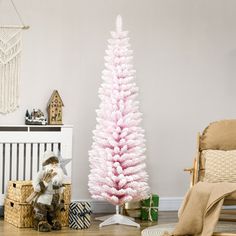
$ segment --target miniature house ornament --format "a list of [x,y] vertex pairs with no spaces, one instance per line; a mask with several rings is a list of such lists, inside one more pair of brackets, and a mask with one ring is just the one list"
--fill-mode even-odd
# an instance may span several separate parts
[[57,90],[54,90],[50,98],[47,106],[48,116],[48,124],[51,125],[62,125],[62,108],[64,105],[62,100]]
[[30,114],[28,110],[27,109],[25,116],[25,124],[28,125],[46,125],[47,123],[47,119],[45,117],[43,112],[39,109],[33,109],[33,110]]

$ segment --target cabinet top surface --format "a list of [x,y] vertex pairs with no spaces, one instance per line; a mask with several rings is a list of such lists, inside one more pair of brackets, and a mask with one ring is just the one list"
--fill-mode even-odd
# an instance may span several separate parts
[[8,124],[10,125],[0,125],[0,127],[56,127],[67,128],[71,128],[74,126],[72,125],[21,125],[23,124],[19,125],[14,125]]

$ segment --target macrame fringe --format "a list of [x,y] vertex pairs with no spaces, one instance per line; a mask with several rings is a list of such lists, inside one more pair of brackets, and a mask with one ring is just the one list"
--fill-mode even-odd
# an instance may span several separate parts
[[0,113],[7,113],[12,112],[18,107],[19,91],[19,81],[20,71],[21,51],[22,47],[21,46],[21,33],[22,29],[2,28],[0,31]]

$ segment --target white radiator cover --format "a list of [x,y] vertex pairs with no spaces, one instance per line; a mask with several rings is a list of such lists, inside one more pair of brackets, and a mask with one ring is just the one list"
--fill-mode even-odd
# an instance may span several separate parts
[[[0,206],[4,206],[4,200],[6,192],[7,184],[9,180],[30,180],[34,178],[37,173],[41,168],[41,159],[45,150],[52,150],[57,154],[59,150],[63,159],[72,158],[72,126],[24,126],[0,126]],[[72,161],[66,165],[66,169],[69,179],[71,176],[71,169]]]

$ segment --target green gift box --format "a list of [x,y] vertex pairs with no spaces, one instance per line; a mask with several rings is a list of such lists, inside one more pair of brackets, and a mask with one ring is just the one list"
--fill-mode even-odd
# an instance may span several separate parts
[[159,200],[159,196],[156,194],[151,194],[149,198],[141,201],[141,218],[142,220],[157,221],[158,219],[158,212]]

